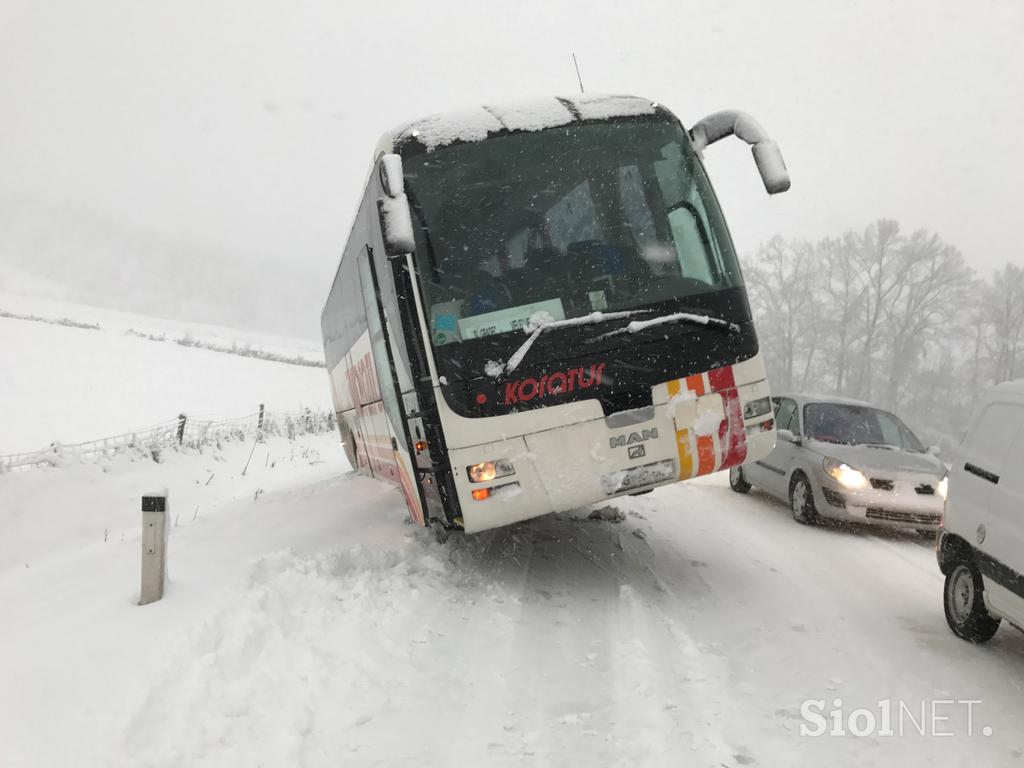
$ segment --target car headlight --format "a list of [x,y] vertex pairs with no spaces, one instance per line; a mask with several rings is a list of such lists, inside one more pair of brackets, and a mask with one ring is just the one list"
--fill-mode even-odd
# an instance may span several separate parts
[[488,482],[498,478],[514,474],[515,471],[512,463],[507,460],[497,460],[493,461],[487,461],[467,467],[467,473],[471,482],[477,483]]
[[948,491],[948,475],[945,475],[940,481],[937,486],[937,491],[944,501],[947,497]]
[[868,480],[864,474],[859,470],[833,458],[827,457],[823,460],[823,470],[845,488],[855,490],[863,488],[868,484]]

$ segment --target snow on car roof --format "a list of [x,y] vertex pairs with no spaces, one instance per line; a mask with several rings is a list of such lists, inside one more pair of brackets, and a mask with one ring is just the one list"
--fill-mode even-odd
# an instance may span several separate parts
[[995,385],[994,390],[1004,393],[1017,394],[1024,394],[1024,379],[1018,379],[1007,381]]
[[539,100],[504,104],[489,104],[461,110],[430,115],[403,125],[385,134],[380,144],[393,144],[414,137],[430,151],[457,141],[471,142],[484,140],[488,135],[502,130],[517,131],[536,131],[568,124],[577,119],[587,120],[653,114],[658,105],[649,99],[628,95],[582,94],[568,97],[551,97]]

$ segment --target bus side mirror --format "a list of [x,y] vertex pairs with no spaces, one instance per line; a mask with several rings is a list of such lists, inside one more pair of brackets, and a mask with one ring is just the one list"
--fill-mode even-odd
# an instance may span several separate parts
[[385,154],[380,158],[379,173],[382,190],[385,196],[378,199],[378,211],[386,256],[391,257],[401,256],[413,251],[415,246],[410,208],[404,189],[404,176],[401,159],[397,154]]
[[773,141],[765,141],[753,146],[752,151],[756,165],[761,176],[763,183],[768,194],[775,194],[787,191],[791,185],[790,178],[778,145]]
[[380,168],[380,177],[383,190],[386,196],[393,198],[404,194],[404,175],[401,158],[396,154],[384,154],[381,159]]
[[415,244],[410,210],[407,197],[403,194],[396,197],[382,197],[377,200],[383,242],[386,255],[390,257],[402,256],[415,250]]
[[690,137],[694,150],[699,153],[708,146],[730,135],[734,135],[751,145],[754,159],[766,190],[770,194],[782,193],[790,188],[790,178],[779,148],[762,127],[753,117],[746,113],[734,110],[725,110],[705,117],[691,128]]

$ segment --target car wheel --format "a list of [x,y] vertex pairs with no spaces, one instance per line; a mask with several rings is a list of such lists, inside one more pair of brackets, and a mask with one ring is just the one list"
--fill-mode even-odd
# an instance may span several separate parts
[[738,493],[745,494],[749,492],[752,487],[745,479],[741,467],[735,466],[729,469],[729,483],[732,490]]
[[802,473],[798,473],[793,478],[790,491],[790,504],[794,520],[807,526],[815,523],[819,520],[815,507],[813,493],[809,481]]
[[947,622],[954,633],[963,639],[976,643],[986,642],[994,635],[1000,624],[1000,620],[989,615],[984,604],[983,593],[984,589],[981,575],[973,561],[960,560],[951,567],[946,576],[944,591],[944,605]]

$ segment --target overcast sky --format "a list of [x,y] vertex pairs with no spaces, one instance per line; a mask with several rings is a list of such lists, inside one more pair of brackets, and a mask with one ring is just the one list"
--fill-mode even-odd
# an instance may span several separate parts
[[835,3],[641,2],[369,2],[266,0],[104,0],[52,2],[0,0],[0,194],[51,202],[80,202],[127,224],[305,265],[332,275],[380,133],[408,118],[463,105],[573,92],[578,88],[569,53],[576,51],[587,92],[631,92],[664,102],[688,125],[721,108],[741,108],[755,115],[781,145],[793,178],[792,191],[772,199],[765,196],[746,146],[732,141],[710,148],[706,159],[739,250],[746,254],[771,235],[818,237],[885,217],[937,231],[983,271],[1011,260],[1023,264],[1020,184],[1024,178],[1024,2],[949,1]]

